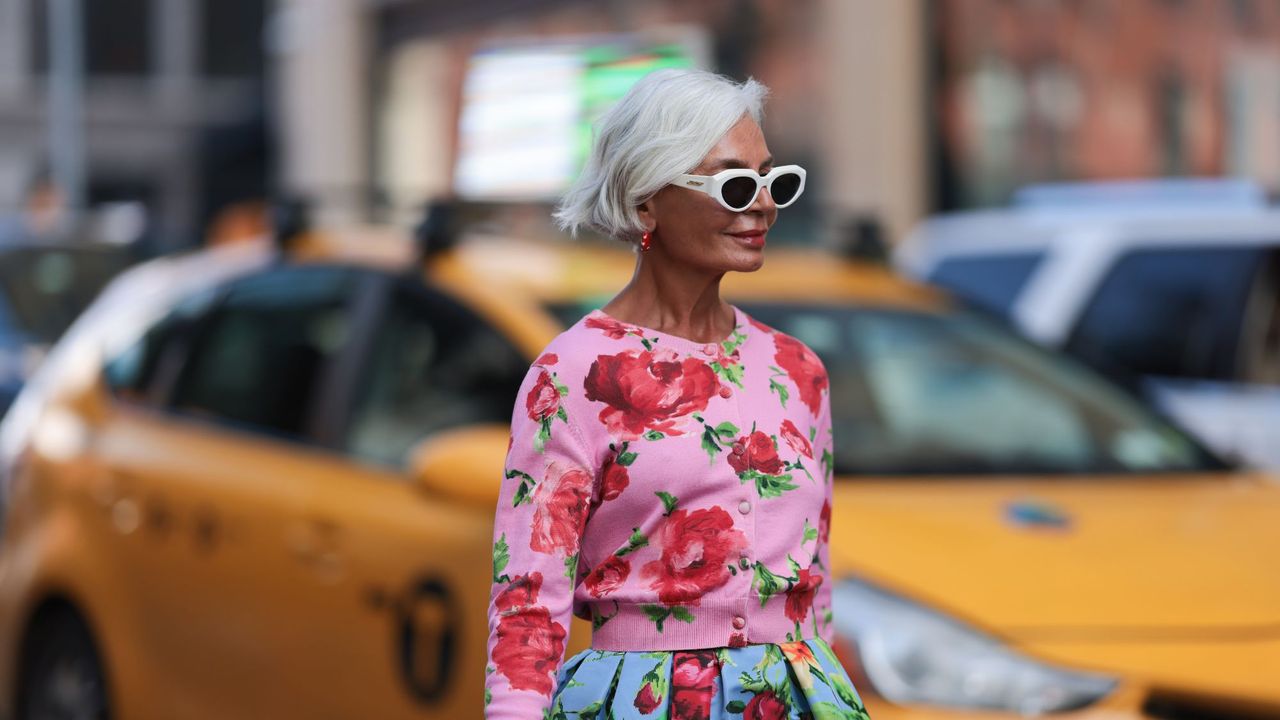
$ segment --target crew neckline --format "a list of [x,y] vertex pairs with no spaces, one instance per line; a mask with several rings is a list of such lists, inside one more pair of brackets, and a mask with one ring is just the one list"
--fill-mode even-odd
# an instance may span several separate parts
[[595,308],[588,314],[613,321],[642,331],[645,337],[655,337],[676,342],[694,348],[702,348],[708,345],[722,347],[725,342],[731,341],[744,325],[748,324],[743,312],[736,305],[729,303],[734,313],[734,326],[728,334],[716,341],[701,341],[669,333],[635,323],[624,321],[613,316],[600,308]]

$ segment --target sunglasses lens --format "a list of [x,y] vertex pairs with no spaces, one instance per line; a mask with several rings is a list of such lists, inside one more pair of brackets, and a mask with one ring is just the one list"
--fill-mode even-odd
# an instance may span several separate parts
[[780,205],[786,204],[795,199],[800,188],[801,179],[798,173],[785,173],[775,178],[770,188],[770,192],[774,202]]
[[758,186],[755,181],[747,177],[736,177],[730,179],[721,186],[721,195],[730,206],[736,209],[744,209],[749,206],[754,199]]

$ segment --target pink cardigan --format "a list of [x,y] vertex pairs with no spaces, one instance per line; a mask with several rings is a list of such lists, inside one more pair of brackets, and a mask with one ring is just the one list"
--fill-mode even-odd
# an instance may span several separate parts
[[720,343],[703,343],[620,322],[597,309],[555,339],[528,372],[517,399],[505,474],[495,519],[486,686],[486,718],[539,719],[550,702],[564,651],[570,612],[593,621],[592,647],[603,650],[674,650],[770,643],[817,637],[832,641],[828,539],[832,474],[832,444],[827,373],[817,355],[799,340],[760,324],[735,307],[737,328]]

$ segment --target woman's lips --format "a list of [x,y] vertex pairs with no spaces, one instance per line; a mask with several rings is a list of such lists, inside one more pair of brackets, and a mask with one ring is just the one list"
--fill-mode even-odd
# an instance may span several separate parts
[[753,230],[729,234],[736,238],[747,247],[752,248],[763,248],[765,245],[765,240],[766,230]]

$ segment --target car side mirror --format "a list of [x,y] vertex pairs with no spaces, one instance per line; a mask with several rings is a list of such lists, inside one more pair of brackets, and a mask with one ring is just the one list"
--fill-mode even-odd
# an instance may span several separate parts
[[508,425],[488,424],[470,426],[434,433],[409,450],[408,466],[415,483],[432,495],[446,497],[474,507],[493,511],[496,507],[501,486],[510,433]]

